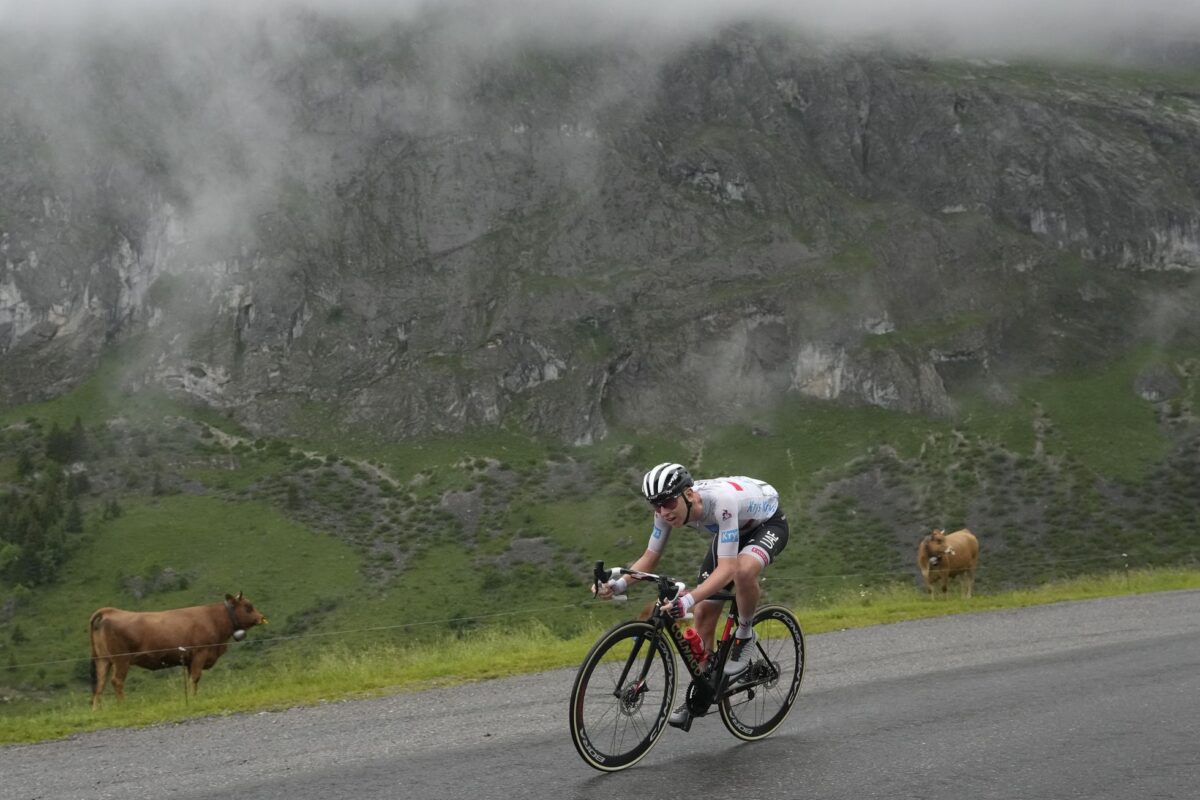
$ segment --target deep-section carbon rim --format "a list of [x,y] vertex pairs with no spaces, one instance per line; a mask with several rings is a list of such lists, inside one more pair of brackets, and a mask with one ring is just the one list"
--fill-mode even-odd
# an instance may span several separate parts
[[784,606],[770,605],[759,608],[754,618],[754,628],[757,638],[747,675],[733,684],[730,692],[719,703],[721,717],[728,730],[736,737],[748,741],[764,738],[780,726],[790,711],[799,691],[803,676],[805,653],[803,634],[798,619]]
[[[590,766],[603,771],[614,771],[630,767],[647,753],[662,733],[674,702],[676,688],[674,656],[664,634],[653,640],[654,625],[635,621],[619,624],[601,637],[588,653],[577,674],[572,691],[569,717],[573,743],[580,755]],[[651,665],[644,680],[639,680],[648,657]],[[637,657],[621,680],[636,647]]]

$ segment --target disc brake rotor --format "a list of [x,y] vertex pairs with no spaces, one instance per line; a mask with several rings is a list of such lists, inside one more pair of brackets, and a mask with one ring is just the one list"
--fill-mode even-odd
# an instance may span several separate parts
[[627,716],[634,716],[640,709],[644,696],[648,689],[645,682],[640,681],[628,687],[621,693],[620,701],[620,709],[621,713]]

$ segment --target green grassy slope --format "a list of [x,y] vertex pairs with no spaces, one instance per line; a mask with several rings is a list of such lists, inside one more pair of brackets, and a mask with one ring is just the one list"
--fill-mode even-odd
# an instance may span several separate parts
[[[269,635],[282,637],[303,630],[294,619],[326,598],[352,596],[364,586],[359,557],[341,539],[299,526],[259,501],[233,502],[207,497],[174,496],[128,503],[122,517],[95,522],[72,555],[59,581],[51,587],[37,587],[9,626],[9,642],[0,665],[30,664],[18,672],[27,680],[56,684],[66,673],[75,681],[86,677],[88,644],[87,617],[98,607],[113,605],[132,610],[149,610],[215,602],[228,593],[245,592],[270,618]],[[166,569],[185,576],[187,581],[139,598],[131,588],[141,579],[149,583]],[[14,647],[11,632],[19,625],[24,641]]]
[[[397,443],[372,441],[368,435],[258,440],[221,418],[152,396],[105,406],[104,373],[63,399],[6,412],[0,432],[0,479],[9,493],[32,496],[39,477],[59,469],[45,453],[52,426],[67,428],[78,415],[86,431],[86,454],[63,472],[89,477],[75,498],[83,514],[82,533],[61,533],[65,557],[53,581],[29,584],[8,577],[0,586],[0,695],[83,690],[87,667],[86,619],[100,605],[147,610],[216,601],[226,592],[244,591],[273,621],[217,670],[272,663],[313,647],[409,646],[450,636],[541,626],[564,641],[597,623],[583,587],[593,559],[627,564],[644,548],[650,516],[634,490],[643,468],[666,458],[689,462],[697,474],[751,474],[781,489],[794,531],[784,557],[764,581],[768,598],[814,607],[851,589],[865,593],[900,582],[915,585],[914,546],[930,526],[971,527],[982,540],[981,593],[1020,588],[1058,577],[1150,565],[1195,564],[1200,550],[1200,428],[1192,354],[1141,351],[1103,372],[1012,386],[1013,399],[1002,406],[982,397],[962,397],[958,418],[943,420],[793,400],[743,425],[705,433],[663,432],[652,438],[621,431],[594,447],[567,448],[510,431]],[[1178,395],[1151,404],[1131,390],[1132,376],[1149,363],[1163,363],[1180,374]],[[700,536],[676,535],[662,569],[690,580],[705,543]],[[132,681],[171,680],[141,672]]]

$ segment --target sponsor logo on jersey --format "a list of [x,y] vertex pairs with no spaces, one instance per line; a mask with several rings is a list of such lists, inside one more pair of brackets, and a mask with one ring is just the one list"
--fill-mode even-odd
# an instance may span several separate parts
[[723,511],[721,516],[722,520],[726,520],[730,519],[732,515],[730,511],[727,509]]
[[778,506],[778,502],[777,498],[769,498],[761,501],[755,501],[748,504],[746,510],[748,514],[753,515],[769,516],[773,514]]
[[721,532],[720,539],[721,543],[736,542],[739,540],[739,531],[736,529],[732,529],[727,531]]
[[760,538],[761,543],[768,548],[774,549],[779,539],[778,535],[770,531],[766,531]]
[[665,530],[655,525],[652,532],[652,538],[657,539],[661,538]]

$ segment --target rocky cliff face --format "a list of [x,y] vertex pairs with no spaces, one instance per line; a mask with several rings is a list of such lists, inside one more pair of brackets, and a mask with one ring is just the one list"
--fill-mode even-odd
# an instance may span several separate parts
[[610,425],[651,426],[687,414],[692,422],[737,419],[790,393],[931,414],[952,414],[957,390],[999,388],[1014,377],[1088,365],[1145,340],[1195,343],[1200,247],[1200,95],[1191,76],[924,59],[909,55],[818,48],[803,39],[746,26],[660,53],[626,45],[561,49],[537,41],[463,54],[417,23],[372,29],[294,15],[283,38],[259,28],[216,51],[191,52],[186,71],[170,42],[148,42],[132,50],[98,39],[74,59],[34,72],[36,45],[14,42],[0,65],[0,404],[55,396],[87,378],[107,350],[128,341],[121,380],[128,386],[158,385],[233,413],[252,428],[279,433],[312,419],[367,426],[389,437],[508,424],[582,443],[604,436]]

